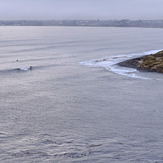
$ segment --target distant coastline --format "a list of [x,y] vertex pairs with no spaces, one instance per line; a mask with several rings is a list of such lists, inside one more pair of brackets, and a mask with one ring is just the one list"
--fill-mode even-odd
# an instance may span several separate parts
[[135,27],[152,28],[163,28],[163,20],[131,20],[127,19],[119,20],[102,20],[98,19],[96,20],[0,20],[0,26],[73,26],[94,27]]

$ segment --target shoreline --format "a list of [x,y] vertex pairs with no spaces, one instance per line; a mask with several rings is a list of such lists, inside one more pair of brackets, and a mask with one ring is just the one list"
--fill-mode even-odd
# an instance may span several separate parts
[[140,57],[127,60],[117,63],[117,65],[124,67],[133,68],[134,68],[140,71],[149,71],[151,70],[147,70],[143,69],[139,66],[141,61],[145,56],[142,56]]
[[117,63],[117,65],[125,67],[133,68],[140,69],[139,64],[139,63],[143,57],[144,56],[137,58],[135,58],[127,60]]
[[134,68],[140,71],[154,72],[163,73],[163,51],[160,51],[154,54],[147,55],[136,58],[131,59],[117,63],[117,65],[125,67]]

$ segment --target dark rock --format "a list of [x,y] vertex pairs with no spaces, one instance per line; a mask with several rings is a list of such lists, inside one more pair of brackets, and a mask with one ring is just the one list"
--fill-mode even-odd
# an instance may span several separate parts
[[118,63],[119,66],[127,67],[134,68],[138,69],[139,67],[139,65],[142,59],[142,57],[138,58],[136,58],[128,60]]

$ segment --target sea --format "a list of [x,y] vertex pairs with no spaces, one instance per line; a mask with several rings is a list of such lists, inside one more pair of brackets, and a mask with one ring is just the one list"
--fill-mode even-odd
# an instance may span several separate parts
[[160,73],[139,71],[135,69],[117,66],[117,63],[132,58],[155,53],[163,49],[163,29],[159,28],[137,28],[93,27],[63,27],[23,26],[1,26],[0,29],[0,162],[3,163],[71,163],[163,163],[163,75]]

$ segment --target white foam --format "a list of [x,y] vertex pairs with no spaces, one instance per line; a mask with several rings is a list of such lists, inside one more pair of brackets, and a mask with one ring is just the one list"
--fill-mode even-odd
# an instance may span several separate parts
[[131,68],[119,66],[116,64],[126,60],[139,57],[146,55],[157,53],[157,52],[162,50],[162,49],[160,50],[153,50],[146,52],[139,53],[123,54],[120,55],[107,57],[108,58],[97,59],[90,61],[80,62],[81,65],[89,66],[94,67],[103,67],[109,71],[114,73],[116,74],[123,75],[134,78],[148,79],[149,78],[141,77],[138,70]]
[[163,49],[159,49],[161,50],[153,50],[146,52],[144,52],[144,54],[149,55],[150,54],[154,54],[158,52],[163,50]]
[[32,70],[32,66],[27,66],[23,67],[17,69],[19,70],[24,71]]

